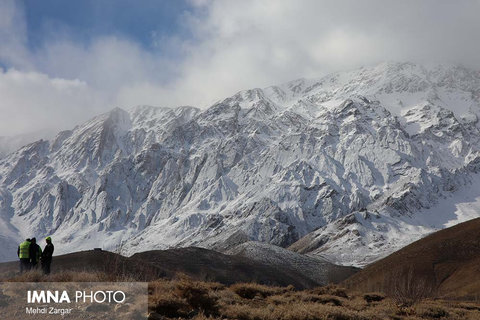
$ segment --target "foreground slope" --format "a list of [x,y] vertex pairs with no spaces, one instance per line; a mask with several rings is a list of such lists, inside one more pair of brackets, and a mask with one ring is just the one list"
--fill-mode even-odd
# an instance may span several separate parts
[[[345,279],[358,270],[327,264],[321,261],[315,265],[315,259],[310,259],[310,265],[314,267],[309,270],[301,270],[290,264],[278,264],[271,261],[261,261],[238,255],[227,255],[214,251],[201,248],[189,247],[187,248],[149,251],[138,253],[130,257],[125,257],[115,253],[95,250],[78,252],[54,257],[52,267],[53,273],[60,273],[64,271],[84,271],[91,274],[98,272],[106,273],[114,278],[152,281],[161,278],[174,278],[180,274],[184,274],[201,281],[214,281],[229,285],[240,282],[252,282],[269,285],[286,286],[292,285],[297,288],[309,288],[330,283],[337,283]],[[18,262],[0,263],[0,279],[11,277],[18,273]],[[342,271],[347,268],[347,272],[330,272],[333,270]],[[326,274],[322,277],[318,277],[317,274]]]
[[[50,236],[64,244],[59,250],[64,253],[101,246],[105,249],[113,249],[120,245],[126,255],[148,250],[187,246],[217,247],[241,233],[244,240],[252,240],[287,247],[301,240],[298,250],[324,256],[337,263],[362,266],[431,232],[478,216],[478,212],[460,204],[480,202],[480,192],[463,202],[454,196],[480,181],[475,173],[480,169],[480,134],[478,118],[480,114],[480,73],[458,66],[440,66],[424,67],[407,63],[389,63],[311,80],[299,80],[267,88],[242,91],[203,110],[191,107],[170,108],[138,107],[129,110],[115,109],[70,130],[59,133],[54,139],[30,144],[0,160],[0,233],[7,246],[0,251],[0,260],[15,259],[17,244],[24,238]],[[440,215],[434,209],[443,202],[457,209]]]
[[440,297],[468,299],[477,299],[480,291],[480,219],[475,219],[434,233],[420,240],[415,242],[379,261],[368,266],[363,270],[343,282],[350,287],[355,289],[371,291],[375,290],[390,291],[399,283],[408,282],[412,285],[423,283],[427,287],[432,287]]

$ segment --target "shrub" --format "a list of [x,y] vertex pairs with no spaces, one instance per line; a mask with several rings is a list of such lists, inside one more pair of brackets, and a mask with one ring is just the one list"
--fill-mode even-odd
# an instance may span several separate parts
[[368,303],[375,302],[379,302],[385,299],[385,296],[381,294],[377,293],[366,293],[368,294],[364,294],[363,299]]
[[414,269],[410,269],[406,272],[398,272],[393,275],[392,283],[389,287],[389,294],[395,302],[399,308],[407,308],[416,304],[426,298],[432,296],[434,291],[433,286],[428,280],[414,274]]
[[241,283],[230,286],[230,290],[231,290],[241,297],[245,299],[252,299],[256,297],[261,298],[265,298],[272,295],[284,293],[293,289],[291,287],[283,288],[274,287],[270,287],[263,285],[252,283]]
[[179,297],[185,299],[188,304],[192,309],[202,311],[206,316],[213,315],[218,315],[218,297],[214,296],[210,291],[212,287],[203,282],[193,281],[189,279],[183,279],[178,282],[176,287],[175,294]]
[[332,312],[331,313],[327,315],[326,319],[331,320],[366,320],[368,319],[364,317],[357,314],[353,314],[349,312],[341,311],[343,310],[340,310]]
[[323,304],[330,304],[336,306],[341,306],[342,304],[342,303],[337,297],[329,295],[321,295],[320,297],[319,295],[317,302],[319,302]]
[[173,297],[158,297],[153,304],[152,309],[153,311],[162,316],[173,318],[180,317],[184,317],[188,315],[190,311],[189,306],[184,300]]
[[442,308],[438,307],[430,307],[425,311],[421,313],[421,315],[422,317],[438,319],[440,318],[447,317],[449,316],[448,312]]
[[322,294],[324,295],[313,294],[299,293],[292,297],[291,296],[290,302],[291,302],[295,303],[296,301],[311,302],[325,304],[329,304],[335,306],[340,306],[343,304],[342,303],[338,297],[330,295]]
[[348,295],[346,289],[335,285],[329,285],[321,287],[320,287],[310,290],[312,293],[320,295],[326,294],[335,296],[343,298],[348,298]]

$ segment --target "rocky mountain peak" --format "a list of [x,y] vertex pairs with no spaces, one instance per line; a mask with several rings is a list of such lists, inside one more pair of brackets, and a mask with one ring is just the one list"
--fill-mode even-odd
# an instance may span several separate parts
[[[144,250],[191,245],[221,249],[233,234],[241,234],[243,240],[259,241],[319,254],[339,263],[361,265],[374,260],[430,232],[477,215],[471,208],[476,207],[480,197],[471,186],[478,183],[480,136],[477,118],[480,114],[479,93],[480,73],[463,67],[424,66],[408,63],[387,63],[373,67],[332,74],[316,79],[302,79],[267,88],[242,91],[203,110],[192,107],[164,108],[138,106],[128,110],[114,109],[51,139],[28,145],[0,160],[0,233],[15,243],[26,237],[51,235],[64,244],[58,252],[76,251],[101,245],[108,250],[121,245],[127,255]],[[11,258],[16,248],[7,248],[2,260]],[[465,199],[458,195],[462,190],[470,190]]]

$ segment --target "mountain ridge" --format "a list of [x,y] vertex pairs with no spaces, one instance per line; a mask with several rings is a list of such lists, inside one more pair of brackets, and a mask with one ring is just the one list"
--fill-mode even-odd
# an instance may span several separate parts
[[[129,110],[115,109],[46,141],[35,142],[0,160],[0,218],[5,222],[1,234],[14,243],[25,237],[52,235],[65,243],[64,252],[88,248],[102,243],[107,250],[121,245],[127,255],[143,250],[195,245],[209,248],[219,246],[237,231],[245,234],[247,239],[293,248],[309,254],[320,254],[337,263],[362,266],[448,224],[475,217],[474,213],[461,208],[446,220],[425,211],[446,198],[457,201],[453,194],[479,180],[475,174],[480,168],[480,150],[478,117],[480,113],[480,73],[460,67],[435,67],[429,69],[411,64],[382,64],[384,65],[331,75],[315,80],[298,80],[278,86],[242,91],[204,110],[192,107],[181,107],[174,109],[139,106]],[[14,259],[16,244],[1,254],[0,260]],[[476,207],[480,195],[471,194],[470,202]],[[308,245],[309,235],[317,245]]]

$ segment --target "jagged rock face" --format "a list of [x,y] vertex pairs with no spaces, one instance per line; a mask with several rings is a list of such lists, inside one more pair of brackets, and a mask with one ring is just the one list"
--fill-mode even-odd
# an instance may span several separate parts
[[[144,250],[190,245],[217,247],[239,231],[248,239],[286,247],[295,243],[293,249],[326,256],[339,263],[360,265],[369,262],[418,237],[454,221],[465,219],[466,215],[458,214],[454,217],[429,215],[429,219],[416,219],[428,215],[421,210],[433,207],[442,199],[469,184],[480,167],[478,116],[480,112],[480,73],[458,67],[422,67],[410,64],[385,64],[372,68],[331,75],[317,80],[298,80],[280,86],[243,91],[204,110],[190,107],[172,109],[141,106],[127,111],[116,109],[75,128],[57,135],[55,139],[35,142],[0,160],[0,219],[5,223],[1,235],[16,244],[21,238],[50,235],[63,244],[58,247],[59,253],[100,246],[110,250],[120,244],[127,255]],[[16,253],[2,252],[0,259],[12,258]],[[413,230],[410,235],[401,234]]]
[[34,141],[36,141],[42,138],[46,139],[55,136],[57,132],[53,130],[47,129],[49,130],[44,130],[36,131],[31,133],[9,136],[0,136],[0,159],[5,157],[11,153],[28,144]]

